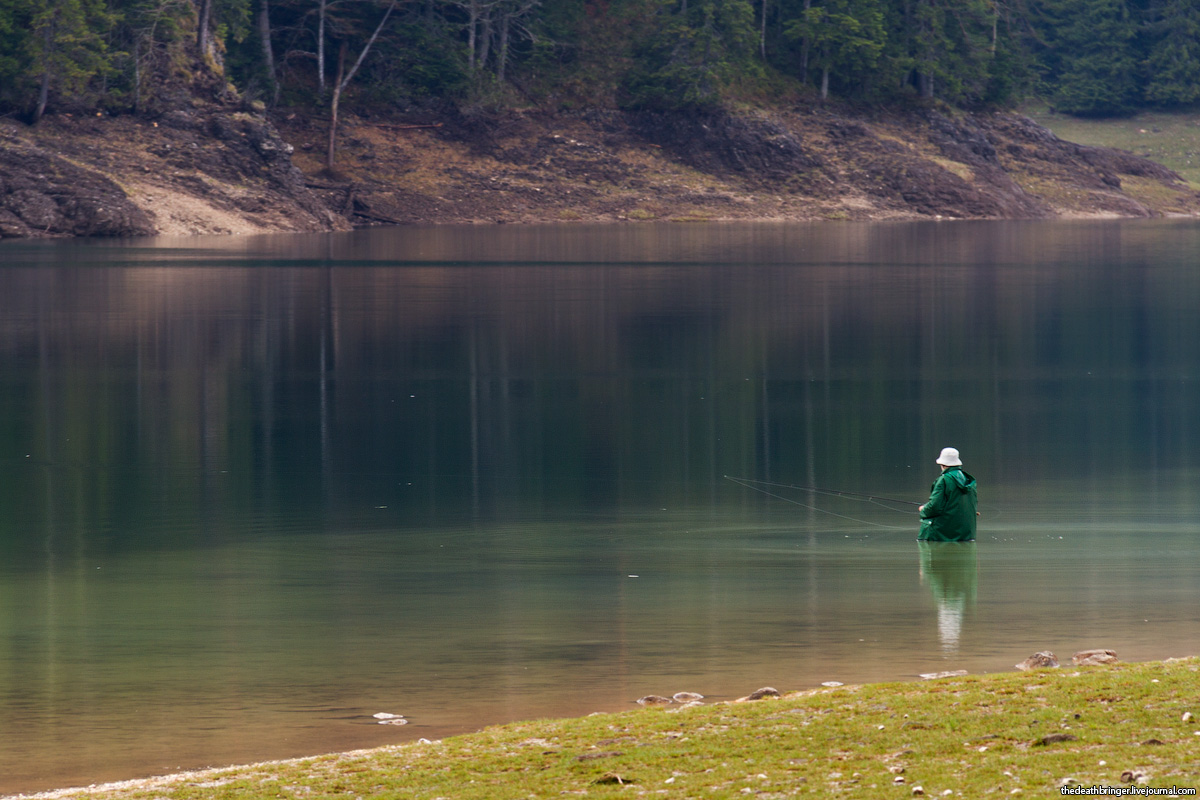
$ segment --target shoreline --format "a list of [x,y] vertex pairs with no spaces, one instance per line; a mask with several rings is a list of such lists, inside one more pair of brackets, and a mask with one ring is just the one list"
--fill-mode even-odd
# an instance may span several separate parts
[[329,232],[382,225],[762,221],[878,221],[964,219],[1060,219],[1200,217],[1200,193],[1176,172],[1128,151],[1069,143],[1021,114],[952,112],[927,109],[858,111],[833,104],[691,114],[638,114],[596,108],[585,112],[511,111],[433,119],[397,131],[414,120],[345,119],[337,171],[326,170],[320,153],[324,126],[297,113],[274,117],[216,104],[168,112],[157,118],[51,116],[35,127],[0,120],[0,239]]
[[[1023,737],[1060,729],[1080,731],[1076,734],[1051,732],[1026,744],[1016,741],[1016,751],[1090,739],[1079,720],[1095,716],[1094,704],[1123,704],[1136,687],[1152,700],[1140,704],[1149,712],[1157,702],[1174,708],[1175,737],[1158,734],[1144,724],[1135,728],[1150,737],[1138,742],[1112,741],[1113,747],[1137,746],[1167,753],[1172,745],[1191,747],[1200,733],[1196,720],[1200,719],[1200,659],[1191,656],[1158,661],[1048,667],[973,675],[946,673],[913,680],[866,684],[828,684],[812,689],[782,693],[764,689],[737,700],[667,706],[648,700],[640,710],[601,712],[575,718],[513,722],[435,741],[425,739],[381,747],[238,765],[209,768],[106,783],[0,796],[0,800],[135,800],[223,787],[225,797],[268,797],[252,787],[309,775],[315,780],[344,772],[371,782],[368,774],[377,769],[385,785],[396,763],[419,764],[436,774],[440,768],[429,762],[465,754],[472,764],[478,749],[515,738],[531,757],[583,751],[572,758],[575,765],[627,755],[616,751],[591,752],[625,740],[605,737],[637,729],[634,738],[641,738],[664,729],[672,743],[689,740],[669,731],[695,723],[695,731],[716,733],[715,747],[734,747],[733,740],[722,746],[720,735],[740,720],[752,736],[761,724],[794,713],[829,715],[853,699],[874,713],[910,702],[916,710],[933,701],[937,710],[927,723],[908,723],[918,712],[905,713],[899,726],[896,712],[882,725],[870,720],[863,730],[924,732],[942,725],[948,728],[951,740],[958,741],[975,722],[977,708],[955,702],[956,712],[947,712],[943,695],[975,697],[987,723],[1003,727],[991,707],[1001,696],[1020,708],[1010,709],[1019,721],[1030,714],[1029,705],[1048,722],[1061,717],[1063,724],[1030,729]],[[992,733],[965,745],[977,754],[1001,748],[999,740],[1012,738],[1006,733]],[[1155,778],[1145,765],[1116,773],[1144,785]],[[843,761],[846,754],[839,750],[803,759],[806,764]],[[915,750],[890,751],[908,740],[886,743],[886,762]],[[1070,776],[1057,778],[1058,786],[1087,785]],[[570,747],[557,741],[569,735],[580,739]],[[1086,757],[1094,756],[1097,742],[1084,747]],[[906,770],[891,768],[899,785]],[[1107,721],[1091,732],[1116,728]],[[918,758],[913,758],[909,773],[919,770]],[[1121,713],[1134,714],[1135,705],[1126,705]],[[724,731],[713,729],[713,720],[721,721]],[[661,782],[669,787],[678,771]],[[1052,698],[1059,682],[1063,696]],[[514,755],[511,744],[503,748],[506,755]],[[630,763],[646,768],[635,755]],[[858,714],[850,714],[847,723],[857,721]],[[1109,766],[1103,757],[1096,766]]]

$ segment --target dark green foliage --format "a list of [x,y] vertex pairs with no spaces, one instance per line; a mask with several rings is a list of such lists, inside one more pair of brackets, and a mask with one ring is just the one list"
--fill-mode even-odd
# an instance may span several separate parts
[[[1038,93],[1063,111],[1083,115],[1125,114],[1144,107],[1184,107],[1200,102],[1200,0],[404,0],[396,5],[344,98],[358,108],[399,106],[428,99],[497,104],[534,102],[554,107],[613,106],[654,110],[712,109],[734,100],[804,87],[815,96],[899,104],[936,101],[961,106],[1006,106]],[[329,103],[341,51],[353,63],[386,10],[386,0],[40,0],[0,0],[0,114],[96,108],[154,113],[171,109],[200,87],[213,96],[229,81],[253,98],[319,107]],[[204,10],[207,36],[196,30]]]
[[0,104],[8,108],[20,107],[22,103],[21,85],[25,82],[28,57],[26,50],[32,10],[29,3],[24,0],[0,0]]
[[828,95],[831,76],[835,76],[838,84],[848,87],[861,85],[876,69],[888,40],[883,7],[875,0],[826,0],[802,10],[800,15],[788,21],[784,28],[786,37],[801,43],[802,52],[807,58],[807,67],[821,72],[822,98]]
[[0,54],[0,77],[4,78],[0,99],[13,108],[28,112],[34,121],[39,119],[48,107],[73,108],[94,104],[96,97],[88,91],[91,80],[106,75],[111,63],[106,37],[116,18],[101,0],[0,0],[0,42],[4,47]]
[[363,77],[364,92],[382,100],[396,102],[411,98],[442,97],[456,97],[466,91],[469,85],[469,76],[461,51],[453,47],[453,39],[445,29],[409,19],[395,26],[390,37],[380,43],[378,52],[365,69]]
[[1067,113],[1085,116],[1116,116],[1132,113],[1138,105],[1137,61],[1134,48],[1138,27],[1124,0],[1046,0],[1043,7],[1047,26],[1047,49],[1043,56],[1052,90],[1052,98],[1057,108]]
[[987,83],[983,99],[986,104],[1003,107],[1021,100],[1030,92],[1036,81],[1036,73],[1033,56],[1033,43],[1035,34],[1024,15],[1002,12],[995,19],[995,40],[994,53],[988,65]]
[[753,10],[747,0],[659,0],[649,28],[638,38],[634,55],[634,65],[624,83],[626,106],[633,108],[672,110],[691,108],[699,109],[719,106],[724,91],[737,75],[754,69],[752,57],[754,45]]
[[1148,103],[1164,107],[1191,105],[1200,99],[1200,0],[1164,0],[1151,8],[1146,33],[1151,43],[1145,61],[1148,83],[1145,90],[1145,98]]

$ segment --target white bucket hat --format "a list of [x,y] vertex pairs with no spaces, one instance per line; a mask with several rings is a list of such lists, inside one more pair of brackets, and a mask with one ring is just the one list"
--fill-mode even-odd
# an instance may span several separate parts
[[959,452],[956,448],[948,447],[943,449],[936,461],[937,464],[948,467],[955,466],[962,466]]

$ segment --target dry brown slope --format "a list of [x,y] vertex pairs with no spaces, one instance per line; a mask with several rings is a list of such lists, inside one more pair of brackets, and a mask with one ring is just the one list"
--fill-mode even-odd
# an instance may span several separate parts
[[[1130,153],[1063,142],[1022,116],[1001,113],[957,114],[927,111],[857,115],[820,108],[780,111],[696,115],[603,113],[547,114],[532,112],[381,123],[351,119],[339,162],[348,179],[325,192],[326,201],[362,224],[373,222],[501,222],[585,220],[1032,218],[1092,216],[1133,217],[1200,214],[1200,196],[1173,172]],[[284,135],[297,144],[296,163],[309,174],[320,166],[322,123],[295,118],[282,123]]]
[[962,218],[1138,217],[1200,214],[1200,195],[1167,168],[1126,152],[1067,143],[1023,117],[1004,113],[974,114],[921,110],[908,112],[854,111],[831,106],[702,114],[550,113],[531,111],[381,120],[349,119],[345,125],[337,177],[322,172],[325,121],[291,113],[271,121],[236,109],[198,105],[153,118],[51,117],[35,128],[0,122],[0,237],[230,233],[342,230],[355,225],[398,223],[611,221],[759,219],[776,220]]

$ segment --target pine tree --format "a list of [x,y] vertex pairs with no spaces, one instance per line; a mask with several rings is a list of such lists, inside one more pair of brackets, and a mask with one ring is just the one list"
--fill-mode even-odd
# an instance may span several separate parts
[[821,98],[828,98],[831,74],[836,73],[848,82],[863,78],[875,69],[887,40],[882,6],[875,0],[826,0],[822,3],[805,8],[799,17],[788,22],[784,28],[790,39],[802,41],[807,45],[805,52],[809,59],[808,65],[821,71]]
[[110,62],[104,35],[114,20],[100,0],[49,0],[31,16],[28,46],[30,57],[29,69],[38,86],[32,116],[35,123],[41,119],[50,101],[51,91],[70,97],[82,91],[89,81],[107,69]]
[[906,60],[911,66],[911,80],[922,98],[938,98],[955,104],[974,104],[986,95],[989,67],[994,55],[991,44],[995,16],[993,3],[988,0],[903,0],[903,14],[897,17],[903,30],[895,38],[907,44]]
[[1083,116],[1113,116],[1131,113],[1136,109],[1139,97],[1135,51],[1136,24],[1124,0],[1047,0],[1044,4],[1045,17],[1043,23],[1049,52],[1043,54],[1056,107],[1063,112]]
[[705,107],[717,105],[725,88],[739,75],[752,73],[759,68],[753,57],[758,43],[751,0],[659,0],[655,24],[641,39],[634,52],[635,64],[626,78],[625,87],[628,106],[672,109]]
[[1146,26],[1151,45],[1145,64],[1149,79],[1145,91],[1145,98],[1149,103],[1159,106],[1180,106],[1194,103],[1200,99],[1200,2],[1196,0],[1165,0],[1151,10],[1151,18]]

